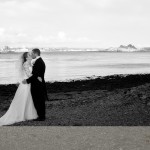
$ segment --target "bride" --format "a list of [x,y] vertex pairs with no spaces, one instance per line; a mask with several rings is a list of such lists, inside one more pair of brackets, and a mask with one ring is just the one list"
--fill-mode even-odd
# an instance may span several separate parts
[[[32,120],[38,118],[37,112],[34,106],[34,105],[31,94],[30,87],[32,85],[28,84],[22,84],[22,82],[20,82],[20,83],[13,99],[8,110],[0,119],[0,126],[14,124],[14,123],[23,121],[28,120]],[[32,59],[29,52],[24,52],[21,58],[21,64],[19,68],[19,65],[18,65],[20,77],[20,81],[29,77],[32,76],[31,71],[32,73],[32,68],[31,61]],[[41,81],[41,79],[42,78],[38,77],[38,80]]]

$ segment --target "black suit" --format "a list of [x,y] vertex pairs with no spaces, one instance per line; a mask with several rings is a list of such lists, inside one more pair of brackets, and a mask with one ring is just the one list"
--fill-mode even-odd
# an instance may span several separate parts
[[[37,111],[37,113],[39,117],[39,118],[44,119],[45,117],[45,101],[47,97],[46,87],[44,78],[45,70],[46,67],[44,61],[43,62],[42,58],[38,58],[35,62],[34,67],[33,65],[32,76],[27,79],[26,80],[28,84],[31,83],[31,94],[33,99],[34,105]],[[38,77],[41,77],[42,78],[42,82],[41,83],[38,79]]]

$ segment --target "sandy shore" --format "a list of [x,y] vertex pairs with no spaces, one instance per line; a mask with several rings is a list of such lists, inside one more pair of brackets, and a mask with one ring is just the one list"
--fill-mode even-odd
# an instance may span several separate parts
[[[102,77],[98,77],[95,79],[88,78],[84,80],[80,80],[67,82],[62,82],[46,83],[49,101],[46,101],[46,114],[47,118],[46,121],[39,122],[37,121],[29,121],[13,124],[16,126],[149,126],[150,124],[150,74],[139,74],[135,75],[117,75]],[[17,87],[14,83],[13,85],[0,85],[0,116],[2,116],[7,110],[12,100]]]

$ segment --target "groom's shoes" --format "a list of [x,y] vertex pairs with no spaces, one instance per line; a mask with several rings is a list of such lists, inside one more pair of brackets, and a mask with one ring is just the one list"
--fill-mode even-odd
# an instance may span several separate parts
[[32,120],[34,121],[44,121],[46,119],[44,118],[38,118],[36,119]]

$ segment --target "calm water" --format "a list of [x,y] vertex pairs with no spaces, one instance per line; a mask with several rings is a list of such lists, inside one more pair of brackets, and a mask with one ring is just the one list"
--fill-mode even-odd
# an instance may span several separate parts
[[[44,53],[43,52],[42,57],[46,64],[46,72],[45,77],[46,81],[61,81],[73,79],[79,79],[95,75],[96,76],[102,76],[116,74],[125,74],[146,73],[150,73],[150,53],[148,52],[123,53],[111,52],[52,52],[50,53]],[[0,84],[11,83],[16,83],[16,77],[15,68],[16,62],[20,56],[22,54],[0,54]]]

